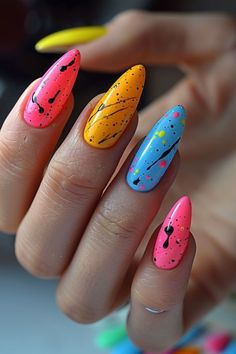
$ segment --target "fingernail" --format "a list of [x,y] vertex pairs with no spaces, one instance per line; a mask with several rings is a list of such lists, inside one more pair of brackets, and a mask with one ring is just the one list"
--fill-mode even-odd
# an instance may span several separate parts
[[134,190],[144,192],[150,191],[157,185],[169,166],[178,148],[179,142],[184,131],[185,119],[186,115],[183,106],[177,105],[164,114],[164,115],[153,127],[141,145],[134,158],[127,174],[127,184]]
[[145,68],[141,65],[136,65],[125,72],[112,86],[95,107],[88,120],[84,132],[84,138],[87,143],[94,147],[103,149],[108,148],[114,145],[122,135],[133,116],[139,102],[143,89],[145,78]]
[[35,49],[40,52],[59,52],[68,48],[72,47],[76,45],[83,44],[94,40],[106,34],[107,30],[105,26],[88,26],[90,27],[85,27],[73,28],[60,31],[51,34],[43,38],[35,44]]
[[62,109],[71,92],[78,73],[80,62],[80,54],[77,49],[73,49],[65,54],[49,68],[34,91],[29,99],[24,112],[24,119],[30,126],[38,128],[44,128],[50,125],[55,120]]
[[187,248],[188,243],[190,234],[191,216],[191,203],[190,199],[186,195],[177,201],[169,212],[161,227],[161,228],[158,234],[154,249],[153,256],[153,260],[156,266],[161,269],[173,269],[178,266],[182,259],[184,255]]

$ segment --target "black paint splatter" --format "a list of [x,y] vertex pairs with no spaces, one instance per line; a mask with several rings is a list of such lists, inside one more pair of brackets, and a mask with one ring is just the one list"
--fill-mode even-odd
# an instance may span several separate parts
[[172,234],[174,231],[174,230],[173,226],[169,225],[167,226],[166,226],[164,230],[167,235],[167,238],[163,245],[163,249],[164,247],[165,249],[169,247],[169,239]]
[[60,71],[62,72],[66,71],[68,67],[73,65],[75,62],[75,58],[70,62],[69,63],[69,64],[62,66],[61,65]]
[[107,115],[103,116],[100,118],[99,118],[91,123],[87,129],[87,131],[88,131],[95,125],[99,122],[105,119],[107,119],[113,115],[117,114],[117,113],[125,110],[129,108],[129,106],[126,107],[122,108],[121,108]]
[[140,178],[137,178],[137,179],[133,181],[134,186],[135,185],[138,185],[139,181],[140,183]]
[[104,138],[97,143],[100,144],[101,144],[108,140],[109,140],[116,137],[121,131],[121,130],[111,135],[108,135]]
[[88,121],[88,122],[99,112],[100,112],[106,108],[108,108],[115,105],[122,103],[125,103],[127,101],[137,99],[137,97],[129,97],[125,99],[121,101],[120,101],[110,104],[106,105],[103,103],[99,106],[96,112],[92,115],[90,117]]
[[167,150],[163,152],[161,156],[149,166],[148,165],[147,170],[150,170],[151,168],[152,167],[159,161],[168,155],[175,146],[179,143],[180,139],[180,137],[178,140],[174,142],[172,146]]
[[38,103],[37,98],[35,95],[35,91],[32,96],[32,102],[36,104],[37,105],[39,109],[39,113],[41,114],[44,113],[44,108]]
[[54,96],[53,97],[48,99],[48,103],[52,104],[52,102],[53,104],[56,98],[59,94],[61,91],[62,90],[58,90]]

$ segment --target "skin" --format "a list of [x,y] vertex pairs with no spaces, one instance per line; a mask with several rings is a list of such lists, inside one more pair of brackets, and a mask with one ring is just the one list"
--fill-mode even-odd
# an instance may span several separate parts
[[[158,15],[140,11],[129,11],[114,18],[108,25],[110,36],[80,48],[83,60],[82,66],[92,69],[110,71],[117,70],[138,60],[145,64],[154,64],[177,65],[185,74],[183,79],[162,97],[153,102],[141,112],[139,124],[133,143],[146,134],[159,114],[167,109],[169,105],[180,103],[187,109],[188,121],[181,151],[181,167],[176,180],[163,206],[166,210],[177,197],[184,193],[190,196],[193,206],[192,230],[196,234],[197,252],[185,298],[183,312],[184,328],[188,328],[226,296],[236,283],[236,239],[235,235],[236,225],[235,217],[236,203],[236,195],[234,184],[236,149],[234,134],[236,127],[235,115],[236,107],[234,102],[236,77],[235,62],[236,54],[235,19],[225,15]],[[142,347],[159,350],[165,340],[165,334],[158,330],[164,326],[156,326],[155,338],[148,338],[148,331],[143,330],[131,319],[135,317],[132,309],[128,321],[128,330],[133,340]],[[121,42],[122,33],[118,32],[118,28],[128,28],[130,21],[135,24],[126,42]],[[118,62],[117,51],[123,51],[122,62]],[[112,42],[112,50],[106,50],[106,42]],[[144,291],[135,291],[136,296],[143,298]],[[138,51],[140,40],[144,44],[143,52]],[[163,215],[158,214],[156,222],[163,220]],[[175,339],[168,334],[168,341],[174,343]],[[169,333],[170,321],[166,326],[166,332]],[[144,24],[141,29],[138,23]],[[202,37],[202,33],[208,34]]]
[[[119,15],[108,24],[108,34],[94,42],[80,47],[83,67],[90,70],[115,71],[140,62],[144,64],[174,64],[183,69],[186,75],[172,90],[149,106],[141,113],[138,128],[123,157],[124,165],[101,198],[101,194],[134,132],[137,121],[136,117],[116,147],[110,159],[97,150],[85,145],[81,137],[88,117],[99,98],[91,102],[82,113],[66,140],[53,156],[38,190],[43,173],[57,140],[73,106],[72,97],[56,122],[46,130],[30,130],[20,118],[33,87],[29,87],[7,119],[1,131],[0,140],[0,198],[1,202],[0,226],[3,231],[17,232],[16,253],[21,264],[33,274],[43,277],[60,276],[60,281],[57,293],[58,304],[66,314],[78,322],[87,323],[98,320],[130,298],[132,304],[127,324],[130,337],[138,345],[146,350],[157,351],[172,345],[191,325],[227,295],[236,282],[236,275],[235,166],[236,155],[235,130],[236,126],[235,85],[236,78],[235,59],[235,21],[224,15],[160,15],[131,11]],[[162,207],[166,212],[182,194],[190,195],[193,206],[192,230],[196,234],[197,254],[192,268],[196,245],[192,236],[182,261],[177,268],[170,271],[159,269],[152,263],[152,253],[156,239],[157,229],[146,246],[152,232],[163,215],[159,214],[153,223],[163,199],[177,172],[179,159],[177,155],[157,189],[150,193],[139,193],[130,190],[124,180],[134,152],[126,159],[128,154],[162,114],[172,106],[180,103],[186,107],[188,119],[185,135],[181,150],[182,163],[177,178]],[[96,189],[89,177],[96,162],[98,170],[97,180],[100,187]],[[108,166],[105,174],[99,166],[105,157]],[[163,310],[158,314],[150,314],[145,307]],[[40,155],[38,163],[32,168],[32,159]],[[78,216],[83,224],[80,231],[76,222]],[[141,41],[144,50],[139,50]],[[14,206],[8,201],[14,199]]]

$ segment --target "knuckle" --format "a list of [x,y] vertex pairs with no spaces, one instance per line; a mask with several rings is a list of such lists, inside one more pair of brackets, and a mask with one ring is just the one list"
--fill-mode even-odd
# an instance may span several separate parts
[[126,24],[130,26],[130,23],[135,23],[135,21],[139,21],[142,20],[147,17],[147,12],[143,10],[134,9],[130,9],[130,10],[125,11],[122,13],[116,16],[116,20],[123,23],[124,24]]
[[96,212],[96,216],[93,228],[96,228],[96,232],[99,232],[101,235],[101,240],[104,234],[104,240],[106,244],[108,239],[112,242],[115,240],[122,238],[123,239],[131,239],[133,235],[136,235],[138,231],[137,228],[137,223],[132,216],[129,216],[130,213],[123,211],[121,215],[120,215],[119,211],[115,210],[107,206],[103,206],[98,208]]
[[[153,46],[157,45],[154,43],[152,35],[150,35],[153,21],[150,20],[151,14],[147,11],[132,9],[124,12],[116,16],[116,22],[120,27],[125,28],[129,30],[126,37],[126,43],[132,46],[133,51],[136,53],[136,61],[141,61],[146,58],[151,54],[153,50]],[[130,23],[142,23],[142,26],[136,26],[135,30],[130,30]],[[142,44],[140,47],[140,42]]]
[[8,175],[8,177],[18,178],[23,176],[27,173],[31,173],[33,165],[32,160],[29,155],[29,151],[33,151],[29,147],[28,139],[27,135],[22,135],[22,137],[19,142],[18,142],[12,138],[5,138],[0,141],[0,167],[1,165],[0,171],[5,174],[6,172]]
[[147,307],[164,311],[169,311],[175,308],[178,304],[182,302],[182,292],[180,288],[181,286],[177,280],[174,282],[172,281],[173,286],[176,290],[175,292],[171,292],[168,287],[168,285],[166,289],[163,283],[162,290],[158,292],[158,296],[156,296],[156,286],[153,286],[153,284],[157,284],[156,270],[151,263],[150,265],[145,268],[139,276],[135,277],[132,287],[132,297],[143,307]]
[[89,305],[83,301],[80,301],[80,299],[70,294],[70,292],[65,293],[64,291],[60,291],[60,287],[59,287],[56,294],[57,302],[58,305],[62,312],[68,317],[74,321],[78,323],[88,324],[93,323],[103,318],[103,317],[107,314],[102,311],[98,311],[98,308],[95,308]]
[[55,274],[51,269],[50,265],[46,263],[44,257],[39,254],[34,250],[28,244],[24,242],[18,241],[18,236],[16,239],[15,250],[15,254],[17,259],[24,269],[36,277],[43,278],[53,278],[59,275],[60,274]]
[[86,172],[80,171],[78,174],[77,168],[68,163],[58,160],[54,160],[49,166],[47,172],[47,179],[45,180],[47,185],[52,191],[65,200],[69,202],[77,204],[81,204],[81,200],[88,199],[97,192],[97,188],[94,181],[91,176],[87,176]]

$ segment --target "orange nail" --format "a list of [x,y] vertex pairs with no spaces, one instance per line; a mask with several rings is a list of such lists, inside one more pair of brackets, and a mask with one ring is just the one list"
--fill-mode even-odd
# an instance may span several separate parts
[[87,122],[84,132],[84,138],[86,142],[94,147],[103,149],[113,146],[119,139],[132,118],[134,114],[140,99],[142,93],[145,80],[145,69],[143,65],[136,65],[128,70],[117,80],[97,104],[90,116]]

